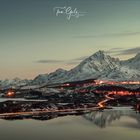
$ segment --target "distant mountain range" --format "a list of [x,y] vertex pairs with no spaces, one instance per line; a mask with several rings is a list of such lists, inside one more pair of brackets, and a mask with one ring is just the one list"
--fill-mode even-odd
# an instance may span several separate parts
[[68,71],[67,71],[63,69],[57,69],[56,71],[49,74],[41,74],[36,77],[32,80],[21,80],[17,78],[16,78],[12,80],[5,80],[0,82],[0,84],[3,88],[3,86],[25,85],[23,84],[40,85],[46,83],[54,83],[70,81],[82,80],[86,79],[90,79],[92,78],[105,80],[122,81],[129,81],[131,80],[136,81],[140,80],[140,53],[139,53],[134,57],[130,59],[124,61],[117,59],[119,58],[114,58],[107,54],[103,51],[98,51],[89,57],[84,60],[78,65],[74,68]]

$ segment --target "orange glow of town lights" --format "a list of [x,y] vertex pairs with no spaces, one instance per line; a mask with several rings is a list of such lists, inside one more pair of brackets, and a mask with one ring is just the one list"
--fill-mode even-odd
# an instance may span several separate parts
[[11,97],[12,96],[14,95],[14,92],[10,91],[8,91],[7,96]]
[[126,85],[140,85],[140,81],[125,81],[121,82],[109,81],[99,80],[95,80],[96,85],[104,84],[113,85],[117,84]]
[[64,84],[62,85],[64,86],[70,86],[70,84],[68,83]]
[[104,104],[103,106],[102,102],[99,102],[98,104],[100,108],[104,108]]

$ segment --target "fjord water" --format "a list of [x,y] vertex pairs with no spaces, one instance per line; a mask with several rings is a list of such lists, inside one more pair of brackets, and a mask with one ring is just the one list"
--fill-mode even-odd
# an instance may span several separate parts
[[60,117],[50,120],[42,121],[27,119],[29,120],[16,120],[12,121],[4,120],[0,120],[0,136],[1,140],[11,140],[9,139],[16,140],[69,140],[91,140],[95,139],[102,140],[139,140],[140,138],[140,115],[137,113],[131,110],[107,110],[109,111],[97,112],[93,112],[86,114],[82,116],[68,116]]

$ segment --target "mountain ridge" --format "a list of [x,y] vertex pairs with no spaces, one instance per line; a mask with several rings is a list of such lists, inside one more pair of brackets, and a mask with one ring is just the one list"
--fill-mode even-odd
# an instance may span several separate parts
[[37,76],[32,80],[21,80],[17,78],[16,77],[13,81],[11,80],[5,80],[0,82],[0,85],[4,85],[8,86],[8,82],[10,86],[15,85],[16,85],[16,82],[19,85],[24,85],[25,83],[29,83],[32,85],[40,85],[46,83],[60,83],[70,81],[75,81],[80,80],[91,79],[91,78],[104,80],[123,81],[129,81],[131,80],[136,81],[140,80],[140,53],[139,53],[134,57],[127,60],[121,60],[118,58],[116,58],[112,57],[105,52],[105,51],[100,50],[95,53],[84,60],[79,64],[75,67],[68,71],[60,68],[55,71],[48,74],[40,74]]
[[46,78],[46,83],[48,82],[53,83],[62,82],[79,80],[83,80],[93,78],[105,80],[123,81],[128,80],[140,80],[140,75],[139,73],[140,69],[138,64],[140,63],[140,53],[139,53],[134,57],[127,60],[121,60],[118,58],[116,58],[112,57],[105,52],[106,51],[99,50],[99,51],[90,56],[84,60],[82,62],[72,69],[68,71],[61,71],[59,74],[59,76],[57,76],[58,74],[57,69],[56,71],[49,74],[48,75]]

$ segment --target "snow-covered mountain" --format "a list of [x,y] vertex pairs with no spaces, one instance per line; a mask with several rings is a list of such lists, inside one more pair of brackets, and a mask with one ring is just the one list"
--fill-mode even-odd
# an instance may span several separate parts
[[122,81],[129,80],[127,81],[134,80],[140,80],[140,53],[139,53],[134,57],[130,59],[123,61],[119,60],[118,58],[114,58],[110,56],[103,51],[98,51],[89,57],[84,60],[78,65],[74,68],[68,71],[67,71],[63,69],[57,69],[56,71],[49,74],[41,74],[36,77],[31,81],[25,80],[21,80],[16,78],[12,80],[9,80],[1,81],[0,84],[2,87],[10,86],[8,85],[13,86],[18,85],[18,86],[26,84],[25,85],[29,84],[32,85],[37,85],[54,83],[70,81],[82,80],[94,78],[98,79],[107,80]]
[[65,79],[67,75],[67,71],[62,69],[57,69],[56,71],[49,74],[41,74],[36,77],[32,82],[32,84],[36,84],[51,83],[56,83],[65,81]]
[[16,88],[21,87],[26,85],[32,82],[30,81],[32,80],[28,80],[26,79],[22,80],[18,78],[15,78],[11,80],[7,79],[3,81],[0,82],[0,87],[4,89],[11,88],[9,87]]
[[122,65],[124,65],[131,69],[134,69],[140,71],[140,53],[139,53],[134,57],[125,61],[122,61]]
[[46,83],[53,83],[70,81],[81,80],[92,78],[94,78],[106,80],[113,80],[117,81],[132,80],[140,80],[140,53],[138,53],[135,57],[125,61],[122,61],[117,58],[114,58],[110,56],[103,51],[99,51],[89,57],[83,61],[77,66],[69,71],[63,70],[64,69],[59,69],[52,73],[48,74],[40,75],[36,77],[33,81],[33,83],[37,83],[39,82],[41,84],[45,82]]

